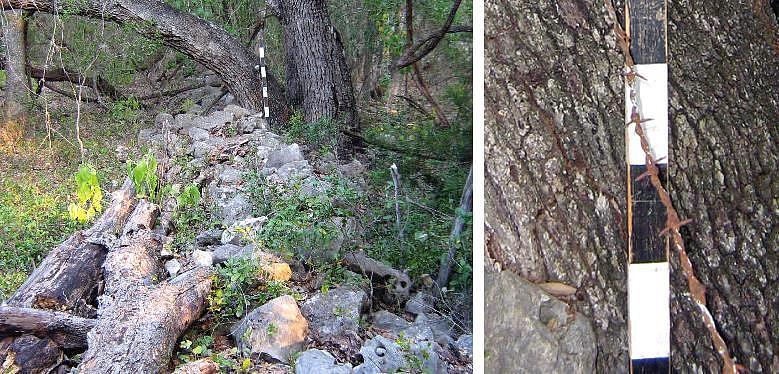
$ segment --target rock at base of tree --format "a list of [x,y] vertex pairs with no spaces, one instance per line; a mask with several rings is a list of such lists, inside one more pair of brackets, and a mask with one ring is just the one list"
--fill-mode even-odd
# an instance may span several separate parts
[[595,336],[588,320],[579,313],[568,317],[566,313],[559,313],[555,311],[567,310],[567,305],[544,292],[540,288],[518,276],[508,272],[486,273],[485,278],[485,310],[499,311],[485,321],[485,340],[491,342],[486,348],[485,356],[490,357],[486,362],[486,372],[546,372],[593,373],[597,350]]
[[215,374],[219,372],[219,365],[209,358],[205,358],[199,360],[193,361],[181,366],[175,370],[173,374]]
[[252,254],[252,247],[248,246],[244,247],[233,244],[224,244],[212,248],[212,252],[213,260],[214,264],[219,264],[224,262],[232,258],[248,256]]
[[325,351],[317,349],[309,349],[301,354],[295,362],[295,373],[298,374],[319,373],[340,374],[352,374],[352,368],[351,364],[337,364],[334,357],[329,353]]
[[227,229],[223,231],[221,238],[221,244],[240,244],[241,240],[246,240],[260,232],[264,223],[269,219],[265,216],[260,217],[252,217],[236,221],[230,225]]
[[304,341],[308,331],[308,322],[301,313],[293,296],[285,295],[274,299],[250,312],[235,326],[231,333],[240,351],[245,354],[256,354],[274,361],[288,362],[293,355],[302,350]]

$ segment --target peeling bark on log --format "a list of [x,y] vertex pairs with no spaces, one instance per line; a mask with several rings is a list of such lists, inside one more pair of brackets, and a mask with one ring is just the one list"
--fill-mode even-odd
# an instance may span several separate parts
[[[598,342],[597,372],[628,372],[626,309],[626,256],[624,118],[623,60],[604,2],[560,1],[518,2],[490,0],[485,3],[485,208],[487,252],[504,268],[533,280],[562,282],[577,287],[583,299],[575,307],[592,319]],[[776,250],[779,183],[775,170],[779,169],[779,114],[777,108],[779,64],[762,28],[756,26],[753,4],[727,0],[714,5],[698,0],[669,1],[669,108],[671,115],[669,191],[680,215],[695,222],[682,230],[689,257],[701,282],[707,287],[707,304],[734,358],[754,373],[779,373],[779,258]],[[719,373],[722,366],[700,317],[700,310],[691,300],[675,254],[671,253],[672,364],[675,372]],[[617,0],[613,9],[623,9]]]
[[219,365],[217,364],[209,358],[206,358],[185,364],[174,371],[174,374],[215,374],[219,372]]
[[94,328],[88,334],[88,349],[84,354],[78,369],[80,373],[123,373],[132,372],[157,373],[166,370],[176,341],[191,323],[198,318],[204,309],[206,297],[210,291],[212,267],[199,267],[184,273],[173,279],[156,285],[155,279],[162,274],[159,258],[163,238],[152,230],[159,211],[155,205],[142,200],[137,206],[124,228],[118,246],[111,248],[104,263],[105,293],[99,299],[98,319]]
[[8,299],[7,304],[11,306],[67,311],[77,316],[92,317],[95,309],[91,306],[95,300],[100,272],[109,245],[116,240],[117,234],[132,208],[135,194],[132,183],[128,178],[120,190],[114,192],[109,207],[90,229],[78,232],[53,249],[14,294]]
[[38,309],[9,307],[0,307],[0,336],[30,334],[43,338],[47,338],[53,341],[60,347],[67,349],[78,349],[87,347],[87,332],[94,326],[95,320],[87,319],[60,312],[46,311]]

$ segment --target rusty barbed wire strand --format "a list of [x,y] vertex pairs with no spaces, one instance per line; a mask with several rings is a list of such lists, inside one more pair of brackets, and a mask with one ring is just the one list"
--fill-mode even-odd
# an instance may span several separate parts
[[730,354],[726,344],[718,331],[713,317],[706,305],[706,288],[695,275],[693,266],[687,254],[679,228],[693,221],[690,219],[680,220],[679,216],[672,203],[670,195],[663,185],[659,177],[658,159],[653,156],[648,139],[644,130],[644,124],[654,119],[642,119],[639,113],[639,107],[637,91],[638,81],[644,79],[635,71],[635,66],[631,65],[625,74],[625,78],[630,90],[629,96],[632,104],[631,113],[631,121],[626,125],[635,124],[635,132],[639,137],[642,149],[645,155],[646,172],[636,177],[635,182],[647,178],[655,189],[661,202],[666,210],[666,221],[664,229],[658,234],[662,236],[669,236],[679,256],[679,260],[684,274],[687,280],[691,296],[701,311],[703,321],[709,331],[713,344],[723,361],[722,372],[726,374],[736,374],[740,365],[736,365]]
[[[733,374],[745,369],[742,365],[736,364],[730,354],[726,344],[717,329],[713,316],[709,311],[706,305],[706,288],[695,275],[693,266],[687,254],[679,228],[693,221],[690,219],[680,220],[677,212],[673,205],[669,194],[663,185],[659,177],[659,170],[656,163],[660,161],[654,158],[646,135],[643,128],[643,124],[653,119],[642,119],[639,113],[639,109],[636,85],[638,80],[646,80],[636,72],[634,61],[630,52],[630,38],[626,31],[621,27],[611,0],[604,0],[605,7],[612,24],[614,32],[617,38],[617,43],[623,53],[625,66],[627,70],[624,74],[626,83],[630,89],[629,98],[632,104],[631,113],[631,121],[626,125],[635,124],[635,132],[639,136],[642,149],[645,155],[646,172],[636,178],[636,182],[648,177],[666,210],[666,222],[665,227],[658,235],[670,236],[670,240],[679,255],[680,264],[687,281],[691,296],[701,311],[701,316],[710,334],[714,346],[723,361],[722,373]],[[626,20],[629,16],[629,12],[626,7]],[[627,219],[632,222],[631,216]]]

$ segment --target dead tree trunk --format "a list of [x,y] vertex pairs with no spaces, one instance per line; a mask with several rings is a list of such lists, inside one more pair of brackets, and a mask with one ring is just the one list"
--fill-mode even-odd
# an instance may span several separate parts
[[6,85],[3,111],[6,123],[24,120],[25,107],[30,96],[29,79],[26,74],[27,58],[26,44],[27,24],[25,11],[15,9],[4,12],[3,19],[2,35],[6,53],[5,57]]
[[[333,27],[328,15],[326,2],[322,0],[274,0],[267,3],[280,21],[283,29],[285,47],[287,51],[287,94],[293,103],[301,99],[306,121],[313,122],[326,118],[341,122],[345,133],[359,134],[360,130],[350,73],[344,54],[344,50],[337,30]],[[340,142],[341,150],[349,155],[353,148],[360,143],[359,137],[350,137]]]
[[77,370],[83,373],[120,373],[133,372],[156,373],[167,367],[176,341],[189,325],[199,317],[204,308],[206,297],[210,291],[212,269],[208,267],[199,267],[184,273],[169,281],[156,284],[155,280],[162,274],[159,258],[159,253],[162,245],[161,236],[152,230],[158,214],[157,206],[142,200],[135,209],[124,228],[118,244],[108,253],[103,268],[105,283],[105,293],[101,296],[96,325],[88,334],[88,347]]
[[449,240],[449,249],[446,257],[443,261],[436,280],[439,288],[447,286],[450,278],[452,267],[457,249],[461,247],[460,238],[465,225],[465,218],[459,213],[471,213],[473,205],[473,167],[471,166],[460,200],[459,211],[456,215]]
[[[556,281],[577,286],[583,299],[575,306],[592,319],[598,341],[597,372],[627,372],[626,289],[626,257],[625,186],[623,57],[612,25],[625,22],[610,15],[607,8],[622,9],[623,3],[565,1],[515,2],[491,0],[485,4],[486,79],[485,198],[487,253],[504,268],[535,281]],[[777,23],[764,24],[766,4],[755,6],[730,0],[712,6],[700,0],[669,1],[671,144],[670,192],[681,217],[694,219],[694,224],[682,230],[693,267],[708,290],[708,306],[735,360],[754,373],[779,372],[779,359],[779,255],[776,251],[779,151],[778,68],[774,49]],[[691,300],[676,255],[672,251],[671,344],[672,365],[677,372],[720,372],[722,366],[695,305]],[[711,20],[728,19],[728,23],[711,24]]]
[[27,308],[8,307],[2,306],[0,310],[0,336],[31,334],[43,338],[48,338],[62,348],[69,349],[85,348],[87,344],[87,333],[94,325],[95,320],[78,317],[66,313]]

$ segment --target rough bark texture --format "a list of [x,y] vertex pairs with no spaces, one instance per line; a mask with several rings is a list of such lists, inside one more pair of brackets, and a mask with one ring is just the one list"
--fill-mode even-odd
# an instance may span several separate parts
[[262,111],[262,89],[258,75],[254,68],[257,59],[251,51],[223,29],[190,14],[179,11],[161,1],[151,0],[118,0],[107,2],[94,0],[57,2],[46,0],[9,0],[2,3],[5,9],[13,8],[52,13],[67,13],[133,25],[139,33],[151,38],[160,40],[166,45],[189,56],[213,71],[225,82],[230,90],[243,107],[258,111]]
[[70,314],[29,308],[4,307],[0,307],[0,336],[4,336],[29,333],[42,338],[47,338],[55,342],[58,346],[66,349],[85,348],[87,344],[87,333],[94,325],[94,320],[74,316]]
[[46,338],[41,338],[31,335],[24,335],[17,338],[7,338],[0,341],[0,367],[3,373],[42,374],[48,374],[62,362],[63,354],[59,346],[51,340]]
[[[341,121],[348,132],[359,134],[359,121],[357,114],[350,73],[344,54],[344,50],[338,33],[329,19],[326,2],[322,0],[274,0],[267,3],[279,19],[283,28],[285,48],[287,49],[287,75],[288,79],[287,92],[288,98],[293,104],[299,101],[302,92],[302,105],[306,120],[312,122],[325,118]],[[350,141],[341,142],[341,150],[350,154],[352,146],[359,142],[352,136]]]
[[14,121],[23,118],[29,95],[29,80],[26,73],[27,57],[26,45],[27,23],[25,16],[24,11],[16,9],[4,12],[3,19],[2,35],[6,53],[5,60],[6,82],[4,104],[3,111],[6,121]]
[[[599,348],[596,372],[627,372],[625,172],[622,68],[624,59],[618,46],[604,2],[571,0],[530,2],[491,0],[485,4],[485,74],[486,84],[485,185],[487,253],[503,267],[534,281],[554,281],[578,286],[576,307],[593,320]],[[754,373],[779,372],[779,256],[776,245],[779,240],[779,178],[775,177],[779,161],[779,114],[777,107],[779,69],[772,45],[777,25],[754,27],[762,8],[729,0],[714,6],[698,0],[669,1],[669,51],[671,132],[669,186],[675,206],[683,218],[694,218],[694,225],[682,229],[689,256],[701,281],[708,289],[708,306],[734,358]],[[677,372],[720,373],[721,365],[696,306],[692,303],[675,254],[671,253],[672,275],[672,364]]]
[[47,256],[13,295],[7,300],[7,304],[12,306],[66,311],[77,316],[92,317],[94,313],[94,306],[102,266],[109,246],[116,241],[121,228],[131,211],[135,200],[135,192],[131,181],[127,179],[122,188],[112,194],[112,201],[106,210],[90,229],[77,232],[58,246],[51,250]]
[[158,373],[166,369],[176,341],[189,325],[200,316],[210,289],[212,268],[202,267],[188,271],[169,281],[155,284],[155,280],[162,274],[159,258],[159,253],[162,246],[162,237],[152,230],[158,214],[157,206],[142,200],[133,212],[123,230],[117,246],[112,247],[103,266],[105,282],[105,293],[100,297],[97,323],[88,335],[88,349],[84,354],[78,369],[80,373],[124,373],[131,372]]

